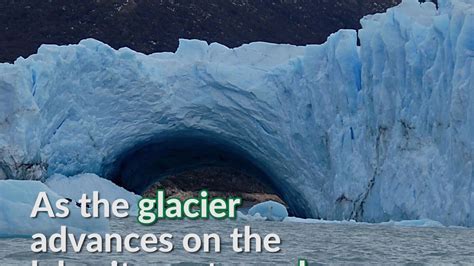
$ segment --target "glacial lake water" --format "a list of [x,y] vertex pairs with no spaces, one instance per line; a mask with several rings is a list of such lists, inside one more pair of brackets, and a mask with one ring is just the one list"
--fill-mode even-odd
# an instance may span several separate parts
[[[111,221],[111,232],[124,235],[133,232],[140,234],[151,233],[159,234],[167,232],[173,234],[174,251],[167,253],[126,253],[92,254],[86,252],[78,253],[55,254],[51,253],[35,254],[29,250],[33,239],[14,238],[10,239],[0,239],[0,265],[31,265],[31,260],[38,260],[40,265],[57,265],[57,260],[64,260],[67,265],[110,265],[111,261],[126,262],[130,265],[209,265],[212,261],[216,265],[296,265],[298,258],[306,259],[309,265],[328,264],[346,264],[355,265],[378,264],[474,264],[474,230],[465,228],[429,228],[358,224],[314,224],[250,221],[161,221],[152,226],[142,226],[133,218]],[[236,253],[232,251],[230,234],[234,228],[243,229],[245,225],[250,225],[253,231],[262,235],[274,232],[282,238],[281,251],[277,253]],[[220,253],[207,253],[201,252],[193,254],[186,253],[179,242],[186,233],[217,233],[221,235],[222,247]]]

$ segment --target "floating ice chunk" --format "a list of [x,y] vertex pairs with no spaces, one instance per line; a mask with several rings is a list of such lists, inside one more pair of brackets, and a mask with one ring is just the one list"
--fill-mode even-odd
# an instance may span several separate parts
[[347,224],[370,225],[384,225],[391,226],[414,227],[444,227],[444,225],[440,222],[428,219],[411,220],[393,221],[378,223],[358,222],[354,220],[344,220],[340,221],[334,220],[312,219],[307,219],[295,217],[286,217],[282,222],[295,223],[318,224]]
[[81,174],[70,177],[58,174],[52,176],[46,180],[46,185],[60,195],[78,201],[85,192],[91,198],[93,191],[98,191],[101,199],[106,199],[111,203],[117,199],[125,199],[130,205],[129,214],[137,217],[138,211],[137,203],[141,197],[123,188],[116,185],[109,180],[100,177],[94,174],[87,173],[85,174]]
[[421,219],[417,220],[409,220],[395,221],[383,222],[379,224],[386,225],[402,226],[409,227],[444,227],[444,225],[440,222],[428,219]]
[[361,222],[357,222],[354,220],[340,220],[342,221],[334,220],[312,219],[308,218],[288,217],[287,217],[282,221],[284,222],[293,223],[297,223],[316,224],[368,224],[370,223]]
[[281,221],[287,217],[288,217],[288,213],[286,207],[283,205],[274,201],[267,201],[255,205],[249,210],[248,215],[255,216],[256,214],[260,214],[263,217],[270,221]]
[[109,227],[108,220],[104,219],[94,218],[84,219],[80,213],[80,208],[74,205],[69,205],[70,215],[66,218],[49,218],[46,213],[42,212],[35,218],[30,218],[31,212],[37,197],[40,192],[46,192],[49,200],[55,212],[60,212],[55,207],[55,202],[62,197],[53,191],[44,184],[38,181],[4,180],[0,180],[0,237],[29,237],[37,233],[42,233],[46,235],[58,232],[61,225],[67,226],[69,231],[73,233],[90,232],[96,232],[100,233],[108,231]]
[[245,214],[239,211],[237,213],[237,219],[243,221],[264,221],[268,219],[266,217],[262,217],[259,213],[257,213],[254,215]]

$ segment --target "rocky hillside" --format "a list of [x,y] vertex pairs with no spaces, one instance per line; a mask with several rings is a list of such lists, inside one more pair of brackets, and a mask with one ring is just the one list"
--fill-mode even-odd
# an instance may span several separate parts
[[183,199],[191,197],[197,197],[199,192],[204,189],[209,190],[211,197],[222,197],[237,196],[243,198],[244,206],[252,205],[256,203],[271,200],[285,204],[281,198],[277,195],[270,185],[263,182],[257,177],[245,173],[239,170],[225,167],[206,167],[183,172],[177,175],[171,176],[151,186],[143,195],[147,197],[156,197],[156,189],[166,189],[167,196],[172,197],[177,197]]
[[58,0],[1,0],[0,5],[0,62],[11,62],[19,56],[25,57],[35,52],[41,43],[66,44],[76,43],[81,39],[92,37],[107,43],[116,48],[126,46],[144,53],[150,53],[162,51],[175,51],[179,38],[195,38],[224,44],[231,47],[254,41],[265,41],[277,43],[306,44],[324,42],[329,34],[341,28],[359,28],[359,19],[367,14],[383,11],[401,0],[225,0]]

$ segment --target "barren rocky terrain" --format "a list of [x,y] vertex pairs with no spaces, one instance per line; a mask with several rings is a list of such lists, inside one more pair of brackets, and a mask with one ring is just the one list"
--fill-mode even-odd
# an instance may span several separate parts
[[22,0],[2,0],[0,4],[0,62],[11,62],[20,56],[26,57],[34,53],[41,44],[68,44],[75,43],[85,38],[94,38],[110,44],[113,48],[128,47],[144,53],[176,50],[179,38],[200,39],[210,42],[218,42],[230,47],[235,47],[248,42],[263,41],[278,43],[288,43],[300,45],[323,43],[328,35],[342,28],[356,29],[360,27],[359,21],[364,15],[383,11],[387,8],[397,4],[400,0],[257,0],[140,0],[46,0],[42,1]]

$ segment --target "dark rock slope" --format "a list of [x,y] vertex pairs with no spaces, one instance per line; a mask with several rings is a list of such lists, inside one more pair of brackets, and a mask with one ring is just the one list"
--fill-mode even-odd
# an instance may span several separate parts
[[41,43],[65,44],[76,43],[81,39],[92,37],[107,43],[116,48],[126,46],[145,53],[164,51],[175,51],[179,38],[194,38],[206,40],[210,42],[218,42],[231,47],[254,41],[265,41],[279,43],[303,44],[324,42],[329,34],[341,28],[359,28],[359,19],[366,14],[384,11],[388,7],[395,5],[401,0],[221,0],[43,0],[1,0],[0,5],[0,62],[11,62],[19,56],[25,57],[35,52]]

